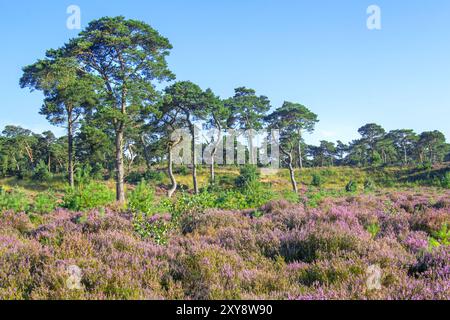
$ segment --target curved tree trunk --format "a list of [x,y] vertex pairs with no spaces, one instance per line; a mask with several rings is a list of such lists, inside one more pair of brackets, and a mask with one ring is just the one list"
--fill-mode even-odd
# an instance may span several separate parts
[[169,142],[168,153],[168,171],[169,177],[171,181],[172,186],[171,187],[168,191],[168,197],[171,198],[176,191],[178,186],[177,183],[175,176],[173,172],[173,149],[182,141],[181,137],[178,141],[174,142]]
[[288,152],[280,146],[280,150],[288,157],[288,166],[292,188],[295,193],[298,193],[298,188],[297,183],[295,177],[295,172],[294,170],[292,150],[293,148]]
[[293,190],[296,193],[298,193],[298,188],[297,183],[295,179],[295,173],[293,165],[293,159],[292,154],[289,154],[288,159],[289,157],[289,169],[291,182]]
[[173,173],[173,151],[172,153],[173,147],[169,146],[168,163],[168,172],[172,185],[168,192],[168,197],[171,198],[177,189],[177,182]]

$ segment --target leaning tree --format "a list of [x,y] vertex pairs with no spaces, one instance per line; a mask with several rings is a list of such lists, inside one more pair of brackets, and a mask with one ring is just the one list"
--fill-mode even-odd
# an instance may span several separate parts
[[166,99],[166,103],[173,111],[178,110],[184,124],[183,126],[188,130],[191,136],[191,156],[192,174],[194,191],[197,195],[199,192],[197,177],[197,165],[196,144],[197,132],[195,124],[198,121],[207,119],[206,118],[208,111],[206,104],[205,94],[199,86],[189,81],[180,81],[182,82],[177,82],[165,89]]
[[223,130],[227,127],[228,121],[231,115],[231,110],[225,106],[224,102],[217,96],[213,92],[211,89],[206,89],[204,96],[204,103],[206,107],[208,115],[207,116],[205,125],[206,129],[214,129],[216,136],[213,135],[208,143],[209,143],[209,153],[210,159],[208,159],[210,167],[210,180],[211,184],[215,184],[215,159],[218,151],[222,142],[223,134]]
[[304,131],[311,133],[315,130],[315,125],[319,122],[318,117],[315,113],[311,112],[308,108],[301,104],[297,103],[288,102],[284,102],[282,109],[284,114],[289,115],[290,119],[295,119],[295,131],[292,132],[297,139],[298,164],[300,169],[303,169],[303,152],[302,148],[303,134]]
[[[295,178],[294,164],[293,161],[294,151],[299,147],[299,143],[301,140],[301,131],[306,128],[311,127],[318,117],[301,105],[288,102],[285,102],[281,108],[279,108],[265,118],[269,130],[279,130],[279,145],[280,149],[285,156],[289,171],[292,187],[294,192],[298,193],[298,187]],[[306,126],[305,120],[306,116],[312,122]],[[270,139],[276,139],[272,135]]]

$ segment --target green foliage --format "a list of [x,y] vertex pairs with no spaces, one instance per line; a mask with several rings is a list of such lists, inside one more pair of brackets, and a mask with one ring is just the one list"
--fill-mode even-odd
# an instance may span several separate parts
[[316,187],[320,188],[324,182],[324,180],[322,176],[318,173],[313,173],[312,176],[312,180],[311,185]]
[[217,208],[229,210],[240,210],[248,208],[247,199],[245,195],[241,192],[234,190],[229,190],[219,194],[219,195],[216,202]]
[[353,193],[357,191],[358,189],[358,185],[355,181],[351,180],[350,180],[348,184],[347,184],[345,188],[346,192]]
[[420,170],[427,171],[431,171],[433,169],[433,165],[431,161],[427,161],[423,162],[424,163],[418,165],[418,169]]
[[433,233],[428,239],[428,244],[430,251],[441,246],[446,246],[450,245],[450,230],[448,226],[448,223],[444,223],[439,231]]
[[383,180],[382,182],[383,186],[387,188],[391,188],[395,186],[396,182],[395,182],[394,178],[393,178],[390,176],[386,176]]
[[155,183],[160,183],[164,181],[164,180],[167,176],[166,172],[160,171],[147,171],[144,176],[146,181],[152,182]]
[[436,248],[438,248],[442,245],[441,244],[439,241],[432,237],[429,237],[428,242],[428,246],[430,251],[431,251]]
[[135,231],[141,238],[146,239],[152,239],[156,244],[161,245],[165,245],[169,242],[170,234],[174,229],[174,222],[158,217],[158,219],[148,219],[147,215],[141,214],[135,214],[133,217],[133,226]]
[[77,185],[86,185],[90,184],[93,178],[92,173],[92,167],[88,164],[85,165],[81,167],[78,167],[75,171],[74,180]]
[[316,208],[327,198],[336,198],[341,197],[345,195],[345,191],[343,190],[336,191],[334,190],[321,190],[317,192],[316,190],[312,189],[311,189],[307,191],[306,196],[304,199],[302,199],[303,204],[310,208]]
[[296,204],[300,202],[300,197],[298,193],[292,191],[282,192],[281,199],[282,199],[286,200],[291,203]]
[[206,209],[215,207],[217,196],[214,194],[206,191],[202,191],[197,195],[191,195],[184,193],[170,206],[170,211],[175,218],[179,217],[186,214],[188,215],[196,213],[203,213]]
[[190,171],[188,167],[184,165],[180,166],[176,168],[175,167],[174,173],[178,175],[185,176],[189,175],[190,173]]
[[25,193],[21,190],[16,188],[8,192],[0,188],[0,212],[10,210],[17,213],[24,212],[28,212],[30,208],[30,202],[28,198]]
[[437,240],[440,244],[446,246],[450,245],[450,230],[448,226],[448,223],[444,223],[439,231],[434,233],[433,236],[433,238]]
[[52,174],[50,173],[48,169],[48,165],[43,161],[41,160],[34,169],[32,177],[33,180],[38,181],[44,182],[48,181],[52,178]]
[[138,184],[143,178],[143,177],[142,173],[138,172],[130,172],[126,177],[126,182],[132,184]]
[[153,171],[148,171],[144,173],[138,172],[132,172],[126,177],[126,181],[131,184],[136,184],[140,183],[143,179],[151,183],[155,184],[162,183],[166,177],[166,173],[165,172],[152,170]]
[[49,191],[41,193],[38,194],[34,200],[33,205],[33,212],[35,213],[44,214],[48,214],[55,210],[57,208],[58,204],[58,199],[55,195],[53,191],[49,190]]
[[372,165],[380,165],[382,162],[383,161],[381,156],[378,152],[374,152],[372,159]]
[[441,184],[442,188],[445,188],[450,189],[450,171],[447,171],[443,176],[441,180]]
[[372,179],[368,178],[364,181],[364,190],[367,191],[373,191],[376,187],[375,183]]
[[81,185],[74,188],[68,188],[63,198],[63,207],[72,210],[77,211],[81,211],[96,208],[110,204],[115,200],[115,195],[113,191],[109,189],[106,185],[99,183],[91,182],[85,185]]
[[236,180],[233,176],[229,175],[221,175],[218,180],[219,180],[218,185],[221,189],[226,188],[231,188],[235,186],[235,180]]
[[380,227],[378,223],[373,223],[367,226],[367,231],[369,232],[373,239],[375,239],[377,235],[378,235],[380,231]]
[[251,184],[255,182],[258,182],[260,178],[260,174],[257,167],[253,165],[246,165],[240,168],[240,174],[235,181],[235,183],[236,187],[240,188],[244,188]]
[[312,193],[314,194],[310,194],[307,199],[307,206],[311,208],[317,208],[320,204],[323,201],[324,197],[321,193]]
[[155,204],[154,189],[148,185],[145,180],[142,180],[132,192],[130,192],[128,199],[128,206],[131,211],[139,213],[149,214],[154,213],[155,208]]
[[261,207],[262,206],[274,198],[274,194],[268,189],[258,181],[252,181],[247,183],[247,187],[242,192],[245,197],[246,201],[247,207],[252,209]]

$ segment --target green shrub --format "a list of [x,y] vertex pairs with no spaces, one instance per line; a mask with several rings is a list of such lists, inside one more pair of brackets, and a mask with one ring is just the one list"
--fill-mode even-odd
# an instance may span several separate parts
[[72,210],[76,211],[80,211],[87,210],[100,207],[112,203],[115,199],[115,195],[113,191],[109,189],[106,185],[93,182],[91,182],[86,185],[81,185],[74,188],[68,188],[64,197],[63,198],[63,207]]
[[379,227],[378,223],[373,223],[367,226],[367,231],[371,234],[372,238],[376,238],[380,231],[380,225]]
[[393,178],[391,177],[386,177],[383,181],[383,186],[389,188],[391,188],[395,186],[395,182]]
[[435,245],[437,246],[442,245],[446,246],[450,245],[450,230],[447,223],[444,223],[439,231],[433,233],[433,239],[440,245]]
[[33,207],[33,211],[36,213],[42,214],[46,214],[50,213],[56,209],[58,204],[57,202],[58,200],[53,191],[48,191],[47,192],[41,193],[34,199]]
[[240,174],[235,181],[235,183],[236,187],[240,188],[244,188],[251,184],[255,182],[258,182],[260,178],[260,174],[257,167],[253,165],[246,165],[240,168]]
[[311,185],[319,188],[321,187],[324,181],[321,175],[317,173],[313,173],[312,176],[312,180]]
[[226,188],[230,188],[235,186],[235,180],[236,180],[233,176],[229,175],[224,175],[222,176],[221,177],[220,175],[218,184],[221,188],[225,187]]
[[358,186],[356,182],[352,180],[350,180],[348,184],[347,183],[345,190],[347,191],[345,192],[353,193],[357,191],[358,190]]
[[210,208],[214,208],[216,206],[217,196],[216,194],[204,191],[197,195],[191,195],[184,193],[171,205],[170,211],[174,217],[178,217],[182,215],[187,214],[201,213]]
[[138,184],[143,178],[143,174],[139,172],[137,172],[133,171],[135,172],[131,172],[126,176],[125,180],[127,183],[134,184]]
[[145,173],[145,180],[150,181],[148,182],[160,183],[164,181],[167,176],[166,172],[162,171],[149,171]]
[[447,171],[443,176],[441,182],[441,187],[445,188],[450,189],[450,171]]
[[291,191],[286,191],[288,192],[283,192],[282,197],[282,199],[284,199],[291,203],[296,204],[300,202],[300,197],[298,193]]
[[28,212],[30,208],[30,202],[27,196],[22,190],[18,189],[14,189],[8,192],[0,188],[0,211],[5,211],[10,210],[17,213],[22,212]]
[[230,210],[240,210],[248,208],[248,205],[246,196],[242,193],[238,191],[232,190],[227,190],[229,191],[221,192],[216,202],[217,208],[221,209]]
[[91,169],[91,176],[93,180],[103,180],[104,178],[104,170],[103,166],[99,163],[95,163]]
[[131,211],[136,212],[143,213],[147,214],[154,213],[155,205],[154,189],[149,186],[143,179],[132,192],[130,192],[128,199],[128,206]]
[[190,170],[187,166],[183,165],[181,166],[180,166],[176,168],[175,168],[174,172],[175,174],[184,176],[189,175],[191,171]]
[[148,219],[147,215],[139,214],[135,214],[133,218],[133,226],[135,231],[141,238],[146,239],[152,239],[156,244],[161,245],[166,245],[170,237],[170,233],[171,233],[175,226],[173,222],[162,218],[158,217],[158,219]]
[[24,180],[25,178],[30,176],[29,172],[23,167],[20,167],[20,169],[16,170],[14,173],[17,179],[20,180]]
[[364,190],[367,191],[373,191],[376,187],[375,182],[371,179],[369,178],[365,180],[364,185]]
[[79,185],[87,185],[91,183],[93,179],[92,168],[89,164],[85,165],[86,166],[76,168],[74,178],[75,183]]
[[382,157],[381,156],[378,152],[374,152],[373,156],[372,157],[372,165],[377,166],[377,165],[381,165],[383,161]]
[[329,177],[333,177],[337,175],[337,174],[336,170],[328,168],[324,170],[321,173],[322,176]]
[[320,192],[309,192],[307,195],[307,201],[306,205],[311,208],[317,208],[323,200],[324,199],[324,195]]
[[254,181],[247,183],[247,187],[242,191],[246,199],[246,208],[251,209],[258,208],[262,206],[270,201],[274,198],[274,194],[259,182],[257,181]]
[[433,165],[430,161],[426,161],[428,162],[423,163],[420,167],[421,170],[425,170],[428,171],[432,170],[433,166]]
[[52,174],[49,172],[47,164],[45,164],[45,162],[41,160],[34,169],[32,177],[33,180],[38,181],[44,182],[48,181],[52,178]]

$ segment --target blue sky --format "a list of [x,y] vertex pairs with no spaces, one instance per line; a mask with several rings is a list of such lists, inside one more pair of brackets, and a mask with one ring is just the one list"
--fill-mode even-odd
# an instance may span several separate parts
[[[274,107],[280,106],[284,100],[302,103],[318,114],[321,121],[313,135],[307,137],[307,142],[316,143],[322,139],[348,141],[357,137],[357,129],[368,122],[377,122],[387,129],[410,128],[419,132],[437,129],[443,131],[450,140],[450,0],[388,0],[185,0],[144,0],[110,1],[103,0],[41,1],[18,1],[0,0],[0,34],[2,41],[0,55],[1,73],[0,128],[7,124],[17,124],[39,132],[51,128],[60,134],[64,132],[51,127],[38,112],[42,99],[41,95],[20,89],[18,85],[22,67],[42,57],[47,49],[59,47],[79,31],[66,29],[67,7],[73,3],[81,8],[83,26],[93,19],[105,16],[122,15],[147,22],[170,40],[174,47],[169,60],[170,67],[176,74],[178,80],[192,80],[204,88],[210,87],[222,97],[232,96],[234,87],[248,86],[269,97]],[[382,29],[369,31],[366,26],[367,6],[377,4],[381,9]]]

